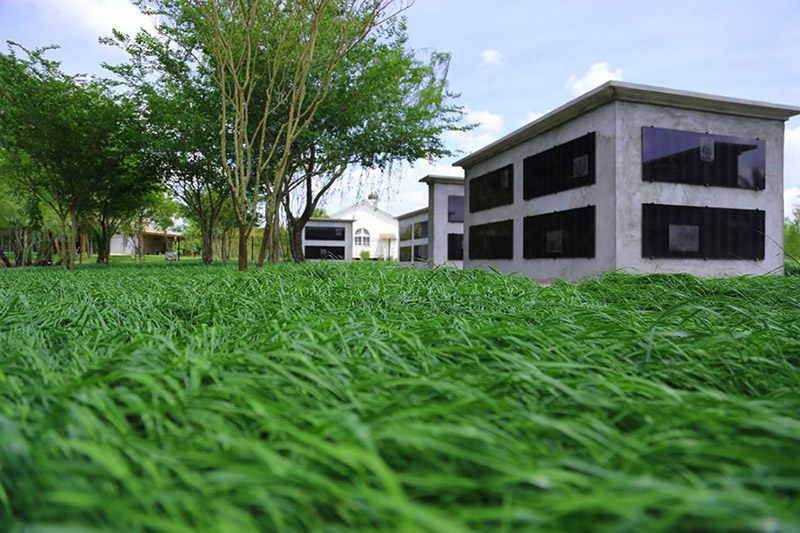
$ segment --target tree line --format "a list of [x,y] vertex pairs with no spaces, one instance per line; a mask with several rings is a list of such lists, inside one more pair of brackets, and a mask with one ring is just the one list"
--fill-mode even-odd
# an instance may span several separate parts
[[[47,251],[57,246],[64,268],[74,268],[79,228],[88,227],[101,263],[108,261],[111,236],[123,226],[141,229],[143,221],[162,219],[170,202],[200,235],[202,262],[213,262],[213,238],[223,226],[228,236],[235,234],[239,269],[245,271],[255,229],[259,236],[257,263],[278,262],[287,251],[293,260],[303,261],[302,230],[325,196],[351,169],[388,170],[397,162],[452,156],[441,137],[448,131],[469,129],[446,81],[450,55],[434,51],[423,56],[409,47],[402,12],[411,5],[398,0],[203,0],[142,0],[135,2],[142,11],[157,18],[157,32],[126,35],[117,31],[100,41],[128,52],[126,63],[104,66],[114,80],[69,75],[47,57],[48,48],[32,50],[11,42],[0,63],[0,222],[40,233],[38,264],[47,263]],[[41,231],[43,210],[53,219],[57,234]],[[281,246],[281,235],[288,236],[288,246]]]

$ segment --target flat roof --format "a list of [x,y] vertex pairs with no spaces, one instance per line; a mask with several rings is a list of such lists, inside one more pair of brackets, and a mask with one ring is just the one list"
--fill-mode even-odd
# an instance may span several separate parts
[[568,102],[560,107],[454,163],[454,166],[468,168],[493,156],[605,104],[615,101],[620,101],[647,104],[763,119],[785,121],[794,116],[800,114],[800,107],[720,96],[617,81],[610,81]]
[[396,218],[399,220],[409,218],[414,216],[421,215],[427,213],[429,207],[425,207],[420,209],[400,215],[399,214]]
[[439,175],[428,175],[419,180],[419,182],[429,184],[436,183],[447,184],[451,184],[464,185],[464,178],[460,177],[449,176]]
[[323,222],[344,223],[348,223],[353,224],[353,219],[326,218],[322,217],[313,217],[309,218],[308,222]]

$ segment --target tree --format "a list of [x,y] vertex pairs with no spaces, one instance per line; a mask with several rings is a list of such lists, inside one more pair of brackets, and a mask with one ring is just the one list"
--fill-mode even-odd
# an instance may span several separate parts
[[[159,26],[160,32],[186,50],[202,50],[199,62],[219,87],[221,116],[220,127],[220,153],[239,228],[239,270],[247,269],[247,240],[257,219],[256,211],[262,184],[266,186],[266,223],[270,229],[267,240],[271,261],[276,261],[280,251],[279,232],[280,198],[293,144],[312,119],[327,95],[335,66],[378,25],[383,22],[395,0],[302,0],[291,2],[280,0],[253,0],[247,3],[236,0],[159,0],[149,3],[142,0],[138,4],[151,6],[148,12],[160,15],[164,22]],[[310,85],[313,71],[315,83]],[[279,124],[272,123],[280,116]]]
[[417,60],[413,51],[405,48],[407,39],[404,24],[395,21],[354,49],[338,66],[334,73],[328,97],[320,106],[313,120],[294,144],[283,198],[284,210],[287,216],[292,255],[295,260],[303,260],[302,231],[324,194],[354,165],[363,169],[385,169],[397,161],[412,162],[419,159],[430,159],[452,155],[440,138],[447,131],[471,129],[469,125],[461,125],[463,110],[450,102],[456,96],[447,90],[448,54],[433,53],[427,63]]
[[123,224],[152,203],[152,193],[158,189],[160,182],[159,175],[146,166],[145,148],[153,143],[155,135],[148,134],[137,114],[134,102],[124,99],[117,107],[117,117],[110,125],[109,135],[110,139],[106,149],[96,161],[93,171],[104,177],[93,190],[87,211],[91,232],[98,251],[97,263],[109,263],[111,238]]
[[105,67],[119,76],[130,90],[128,95],[139,106],[151,139],[145,154],[146,165],[153,174],[157,175],[174,196],[187,207],[200,232],[202,242],[201,255],[204,265],[213,262],[212,240],[220,211],[229,194],[219,155],[219,97],[212,81],[202,69],[198,69],[191,52],[171,46],[169,42],[160,40],[142,31],[133,39],[116,31],[113,37],[100,40],[128,51],[129,61],[125,64]]
[[[72,269],[75,263],[76,235],[79,218],[89,210],[96,192],[105,180],[116,179],[115,166],[126,159],[123,144],[119,142],[119,133],[130,118],[117,103],[106,86],[99,82],[66,75],[60,71],[58,63],[44,59],[43,54],[47,49],[28,51],[17,45],[11,47],[8,55],[0,53],[0,127],[4,134],[0,139],[5,152],[17,170],[13,175],[29,190],[52,208],[59,218],[63,256],[62,263],[65,269]],[[16,56],[16,49],[23,50],[28,58],[22,59]]]

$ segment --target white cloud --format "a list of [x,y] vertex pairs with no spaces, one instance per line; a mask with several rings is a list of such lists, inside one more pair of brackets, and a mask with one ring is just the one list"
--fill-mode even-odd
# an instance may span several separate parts
[[784,216],[795,219],[794,210],[800,208],[800,187],[795,187],[784,190]]
[[482,52],[481,55],[482,60],[480,65],[491,65],[502,66],[504,63],[504,58],[502,54],[498,51],[494,49],[487,49]]
[[486,110],[473,110],[465,107],[466,118],[465,122],[478,124],[478,126],[472,130],[463,132],[447,132],[444,136],[447,146],[460,151],[466,155],[479,149],[498,139],[503,131],[504,123],[503,118],[499,115]]
[[795,208],[800,206],[800,126],[798,128],[785,130],[784,162],[784,216],[791,216]]
[[550,112],[549,110],[542,112],[528,112],[524,118],[519,121],[519,125],[522,126],[532,122],[540,118]]
[[583,76],[579,78],[574,74],[570,76],[565,86],[571,91],[574,96],[578,96],[610,80],[623,80],[623,73],[621,69],[617,69],[613,71],[609,70],[609,62],[599,62],[590,66],[588,70]]
[[113,28],[131,35],[135,34],[142,28],[154,33],[154,21],[149,17],[144,15],[127,0],[25,0],[38,7],[42,16],[51,21],[61,25],[65,25],[91,32],[98,36],[105,36],[110,35]]

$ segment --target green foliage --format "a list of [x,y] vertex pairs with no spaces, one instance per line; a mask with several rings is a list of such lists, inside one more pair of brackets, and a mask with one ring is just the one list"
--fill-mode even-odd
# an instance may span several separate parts
[[800,278],[766,277],[702,280],[685,275],[608,276],[578,284],[560,282],[544,289],[527,280],[484,271],[424,270],[374,264],[281,264],[243,274],[224,266],[181,264],[86,267],[69,274],[55,269],[6,271],[0,275],[0,529],[99,531],[512,531],[797,530],[800,526]]
[[784,248],[787,259],[789,259],[795,262],[800,262],[800,217],[797,216],[793,219],[785,218],[784,223],[785,235]]

